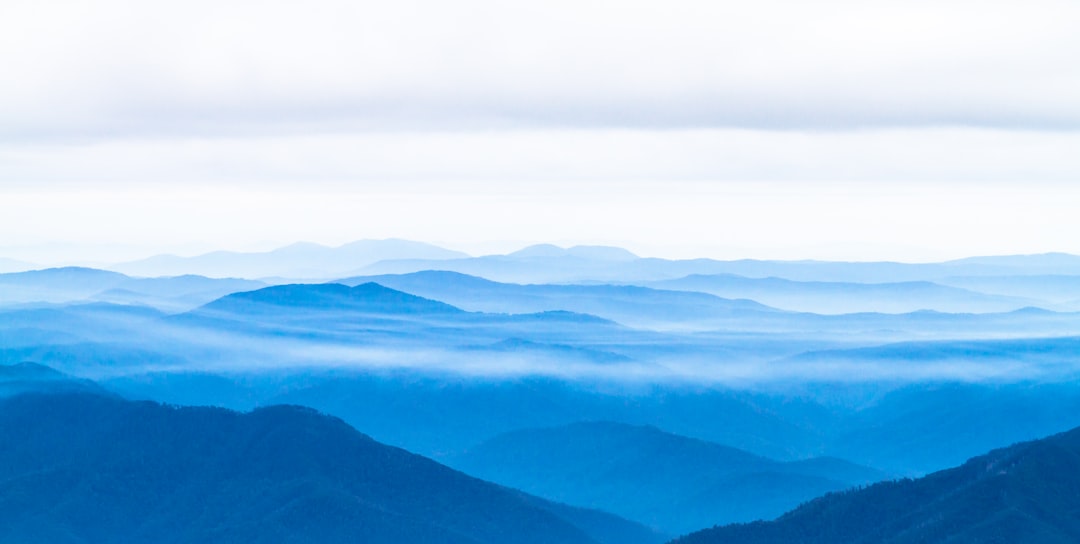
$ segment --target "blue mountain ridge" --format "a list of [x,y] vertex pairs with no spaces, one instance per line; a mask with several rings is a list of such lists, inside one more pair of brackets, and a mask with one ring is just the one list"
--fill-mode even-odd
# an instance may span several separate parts
[[55,541],[112,543],[142,541],[170,543],[205,542],[332,542],[481,544],[486,543],[653,544],[659,535],[613,516],[558,505],[477,480],[419,456],[378,443],[334,418],[297,406],[270,406],[243,414],[215,408],[174,407],[92,394],[30,394],[0,400],[0,475],[0,540],[7,542]]
[[704,530],[676,540],[676,544],[832,544],[838,542],[857,544],[897,544],[994,543],[1065,544],[1080,541],[1080,519],[1076,515],[1077,493],[1080,485],[1080,428],[1061,434],[996,450],[971,459],[958,467],[934,473],[919,479],[880,483],[865,488],[827,495],[809,502],[773,521],[733,525]]

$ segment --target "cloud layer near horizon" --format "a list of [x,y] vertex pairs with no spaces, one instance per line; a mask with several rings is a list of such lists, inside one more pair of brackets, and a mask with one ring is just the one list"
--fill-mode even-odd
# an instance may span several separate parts
[[825,129],[959,125],[999,128],[1080,129],[1080,63],[1076,62],[1080,5],[1065,0],[868,2],[851,0],[750,2],[565,0],[527,3],[489,0],[369,2],[318,0],[312,2],[195,0],[181,3],[136,2],[129,0],[11,0],[0,6],[0,63],[7,73],[0,94],[0,136],[6,141],[92,139],[105,137],[222,136],[380,130],[467,130],[499,128],[699,128]]
[[[205,247],[209,239],[239,249],[260,240],[341,242],[352,238],[398,236],[450,242],[477,242],[496,225],[501,240],[628,243],[631,247],[743,248],[739,255],[806,256],[806,247],[921,247],[925,256],[1076,248],[1064,234],[1080,227],[1057,207],[1077,203],[1069,185],[1080,180],[1080,32],[1080,4],[1066,0],[869,2],[850,0],[749,2],[562,0],[526,3],[489,0],[369,2],[322,0],[307,2],[212,0],[171,3],[122,0],[10,0],[0,4],[0,210],[0,247],[36,243],[167,243]],[[339,203],[350,202],[371,215],[355,219]],[[844,250],[844,257],[909,256]],[[865,221],[881,216],[895,223],[869,227]],[[790,207],[788,194],[802,195],[804,207]],[[1029,207],[1001,219],[1017,201]],[[282,214],[293,219],[287,233],[280,224]],[[979,183],[995,184],[984,200]]]

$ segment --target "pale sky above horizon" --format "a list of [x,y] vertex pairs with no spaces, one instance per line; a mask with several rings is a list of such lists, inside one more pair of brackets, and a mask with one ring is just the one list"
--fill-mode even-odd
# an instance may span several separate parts
[[397,237],[429,241],[475,253],[511,250],[532,242],[621,245],[646,256],[930,260],[985,254],[1080,251],[1080,81],[1080,4],[1069,1],[764,1],[759,2],[558,0],[541,2],[403,0],[398,2],[316,0],[311,2],[200,0],[185,2],[6,0],[0,11],[0,256],[48,262],[127,259],[155,253],[263,249],[302,240],[334,245],[357,239]]

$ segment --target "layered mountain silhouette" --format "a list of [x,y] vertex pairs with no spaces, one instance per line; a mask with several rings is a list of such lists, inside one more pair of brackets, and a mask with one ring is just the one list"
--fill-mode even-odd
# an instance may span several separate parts
[[254,324],[299,324],[322,332],[347,331],[351,334],[371,335],[382,330],[384,338],[413,336],[415,340],[434,342],[444,348],[463,347],[471,349],[490,344],[497,349],[506,348],[505,342],[517,338],[533,341],[555,338],[576,342],[579,337],[594,334],[605,335],[626,329],[611,321],[590,315],[558,310],[516,315],[468,312],[451,305],[368,282],[352,287],[339,284],[295,284],[276,286],[229,295],[179,317],[178,321],[200,324],[203,319],[227,319],[240,328]]
[[244,414],[215,408],[185,408],[85,394],[24,394],[0,401],[0,542],[267,542],[470,543],[649,543],[657,540],[656,534],[610,515],[557,505],[475,479],[408,452],[380,444],[338,420],[298,406],[273,406]]
[[459,309],[444,303],[420,297],[385,287],[375,283],[365,283],[354,287],[338,284],[293,284],[269,287],[252,291],[231,294],[206,305],[200,309],[205,312],[240,313],[249,314],[256,313],[279,312],[284,310],[330,312],[344,311],[377,314],[442,314],[463,313]]
[[509,257],[524,258],[574,258],[586,260],[631,261],[641,258],[633,253],[623,248],[608,246],[595,246],[581,245],[564,248],[551,244],[536,244],[508,254]]
[[717,523],[773,518],[807,500],[828,492],[884,479],[886,474],[837,459],[820,459],[783,463],[730,447],[667,433],[650,426],[636,426],[610,422],[583,422],[560,427],[514,431],[493,438],[447,461],[453,466],[473,475],[561,502],[607,510],[676,534]]
[[267,286],[264,282],[232,278],[217,279],[191,275],[170,277],[136,278],[115,272],[81,267],[67,267],[37,270],[0,275],[0,304],[50,303],[54,304],[102,302],[148,306],[168,311],[186,311],[234,292],[252,290]]
[[1074,270],[1073,275],[1015,275],[993,276],[954,276],[944,278],[938,281],[943,284],[985,293],[1030,299],[1042,300],[1058,305],[1059,309],[1078,310],[1076,303],[1080,298],[1080,273]]
[[336,281],[349,285],[372,282],[417,295],[446,302],[471,311],[520,314],[556,310],[563,310],[600,316],[631,326],[650,328],[691,327],[699,329],[715,325],[717,320],[729,320],[759,312],[768,313],[776,310],[750,300],[729,300],[702,293],[665,290],[634,286],[596,285],[526,285],[496,282],[455,272],[425,271],[411,274],[348,278]]
[[[1028,308],[996,313],[949,313],[923,310],[899,314],[880,312],[825,315],[815,313],[783,311],[747,299],[726,299],[699,292],[649,288],[629,285],[569,285],[501,283],[449,271],[424,271],[410,274],[354,277],[336,281],[351,285],[374,282],[417,295],[446,302],[473,311],[517,313],[559,309],[601,316],[632,327],[672,331],[687,330],[734,331],[775,333],[814,331],[821,339],[831,334],[847,338],[857,332],[866,339],[895,340],[906,333],[926,337],[1015,335],[1024,333],[1067,334],[1080,327],[1080,313],[1057,312]],[[900,290],[888,296],[902,300],[905,306],[920,306],[924,298]],[[993,305],[1010,308],[1020,306],[1015,300],[1003,298]],[[985,301],[995,298],[968,292],[966,298]],[[769,296],[780,305],[785,303],[782,291]],[[935,286],[930,290],[963,291],[958,289]],[[784,284],[811,285],[785,280],[774,280]],[[872,300],[863,300],[857,304],[873,304]]]
[[14,364],[0,364],[0,398],[8,397],[30,392],[49,393],[76,392],[84,392],[104,394],[105,390],[90,380],[79,379],[57,371],[47,366],[29,362],[22,362]]
[[840,542],[855,544],[980,544],[991,543],[1066,544],[1080,541],[1080,428],[1062,434],[997,450],[970,460],[961,466],[935,473],[919,479],[880,483],[859,490],[830,494],[810,502],[773,521],[719,527],[692,534],[675,541],[679,544],[832,544]]
[[[1075,382],[1064,381],[1060,383],[1023,382],[1019,383],[916,383],[891,391],[850,416],[840,432],[829,442],[828,453],[908,475],[918,475],[956,465],[973,456],[991,449],[1060,432],[1080,425],[1080,391]],[[1068,351],[1060,351],[1062,360],[1073,356]],[[1057,346],[1069,345],[1064,341]]]
[[113,265],[112,270],[140,276],[165,276],[195,274],[213,277],[230,277],[263,278],[270,277],[327,279],[345,274],[380,261],[403,259],[420,259],[435,260],[465,258],[466,254],[419,242],[395,239],[380,240],[358,240],[335,248],[311,243],[298,243],[266,252],[241,252],[219,251],[191,257],[160,255],[137,261]]
[[693,275],[677,279],[646,283],[658,289],[674,289],[709,293],[720,297],[751,299],[764,304],[787,310],[830,314],[872,312],[891,313],[905,313],[923,310],[982,313],[1003,312],[1048,303],[1042,300],[1001,295],[992,295],[958,287],[942,285],[928,281],[916,281],[885,283],[828,282],[818,281],[796,281],[780,278],[751,278],[727,274]]
[[655,258],[639,258],[619,248],[590,247],[584,248],[561,248],[545,245],[503,255],[448,259],[410,259],[384,260],[358,270],[354,275],[403,274],[427,270],[453,271],[502,282],[525,283],[575,283],[591,281],[629,283],[676,279],[691,275],[727,274],[752,278],[777,278],[809,282],[885,283],[941,280],[953,276],[1080,275],[1080,257],[1066,254],[1023,255],[964,259],[935,263],[803,261],[781,261],[746,259],[725,261],[709,259],[673,260]]

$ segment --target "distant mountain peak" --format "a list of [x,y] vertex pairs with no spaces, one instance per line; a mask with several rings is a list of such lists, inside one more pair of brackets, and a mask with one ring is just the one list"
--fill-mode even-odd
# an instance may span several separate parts
[[264,277],[329,278],[350,273],[378,262],[406,259],[418,259],[439,260],[465,258],[467,254],[426,243],[396,239],[379,240],[359,240],[334,247],[308,242],[298,242],[271,250],[254,252],[216,251],[194,256],[159,255],[132,262],[118,264],[110,268],[126,273],[143,276],[197,274],[212,277],[235,277],[258,278]]
[[28,361],[0,366],[0,399],[18,394],[31,393],[64,392],[80,392],[105,393],[95,382],[74,377],[42,364]]
[[295,309],[337,311],[361,311],[392,314],[397,313],[457,313],[463,311],[453,306],[389,288],[373,282],[368,282],[352,287],[337,283],[315,284],[287,284],[227,295],[202,307],[206,310],[220,310],[229,311],[242,310],[246,307],[275,307],[283,309]]
[[5,276],[14,277],[53,277],[76,276],[87,276],[110,277],[123,278],[124,275],[116,272],[80,266],[66,266],[62,267],[57,267],[31,270],[4,274]]
[[635,260],[640,257],[625,249],[611,246],[601,246],[579,245],[565,248],[551,244],[536,244],[508,254],[509,257],[529,258],[573,257],[596,260],[621,261]]
[[36,363],[30,362],[22,362],[8,365],[0,365],[0,381],[33,379],[34,380],[65,379],[66,375],[50,367]]

